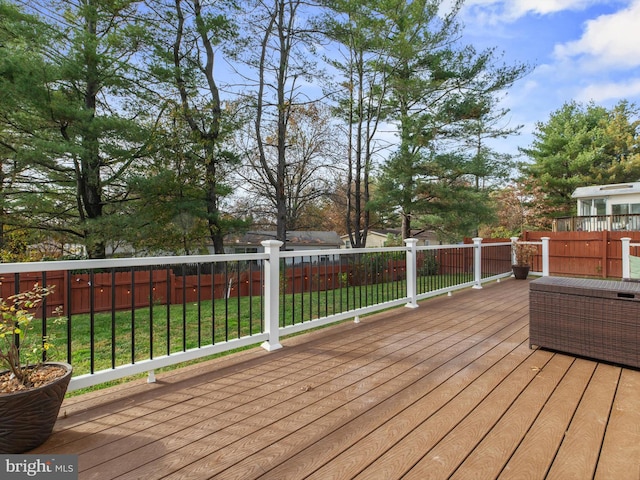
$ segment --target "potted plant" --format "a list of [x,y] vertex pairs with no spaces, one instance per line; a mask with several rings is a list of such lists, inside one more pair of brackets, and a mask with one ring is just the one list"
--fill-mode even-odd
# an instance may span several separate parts
[[530,270],[533,257],[537,252],[537,249],[535,245],[519,242],[514,242],[514,262],[512,266],[512,269],[515,279],[526,279]]
[[[53,287],[44,287],[36,283],[31,290],[14,295],[5,299],[0,297],[0,366],[0,414],[0,454],[23,453],[40,445],[50,436],[73,371],[70,364],[59,362],[46,362],[46,352],[53,348],[53,337],[37,335],[35,312],[42,307],[43,299],[52,292]],[[65,320],[58,315],[49,325]]]

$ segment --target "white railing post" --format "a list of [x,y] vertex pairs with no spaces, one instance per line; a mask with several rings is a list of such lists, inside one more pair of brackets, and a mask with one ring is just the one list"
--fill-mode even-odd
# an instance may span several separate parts
[[264,296],[264,313],[265,331],[269,336],[267,341],[263,342],[261,346],[268,351],[276,350],[283,347],[279,342],[279,328],[280,268],[280,259],[279,250],[283,242],[276,240],[269,240],[261,242],[268,257],[264,266],[265,275]]
[[410,238],[404,240],[404,241],[408,248],[406,254],[406,285],[407,295],[409,302],[405,305],[410,308],[418,308],[417,299],[417,245],[418,239]]
[[622,280],[629,280],[631,275],[630,268],[630,245],[631,237],[625,237],[621,238],[622,246]]
[[512,243],[511,256],[511,261],[512,265],[516,265],[516,246],[519,239],[519,237],[510,237],[511,243]]
[[478,237],[473,238],[474,246],[474,277],[475,285],[471,288],[478,289],[482,289],[481,274],[481,248],[482,238]]
[[549,276],[549,245],[550,237],[541,237],[542,245],[542,276],[545,277]]

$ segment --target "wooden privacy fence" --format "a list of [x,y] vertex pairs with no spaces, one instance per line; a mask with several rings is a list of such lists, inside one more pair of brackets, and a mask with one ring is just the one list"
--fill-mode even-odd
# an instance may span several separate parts
[[[161,270],[86,274],[63,271],[47,272],[44,280],[42,273],[24,273],[20,275],[19,291],[30,290],[35,283],[55,286],[54,292],[46,300],[48,313],[61,306],[65,315],[110,311],[114,308],[118,310],[147,307],[153,304],[177,304],[230,297],[254,295],[260,294],[262,286],[261,271],[248,271],[230,274],[178,275],[170,269]],[[0,278],[0,296],[5,299],[16,292],[15,275]]]
[[[87,274],[64,271],[47,272],[44,280],[42,273],[24,273],[20,275],[20,283],[17,289],[14,274],[0,278],[0,297],[6,298],[20,291],[30,290],[35,283],[55,286],[54,292],[46,299],[48,314],[60,306],[65,315],[90,313],[117,310],[148,307],[152,304],[161,305],[203,301],[215,299],[261,295],[263,287],[263,272],[256,267],[253,271],[248,269],[239,272],[192,275],[179,275],[170,269],[147,271],[132,271]],[[314,290],[328,290],[347,285],[355,285],[365,282],[358,265],[322,264],[305,264],[282,269],[283,294]],[[406,266],[404,260],[388,261],[378,282],[405,278]]]
[[[64,315],[70,315],[148,307],[154,305],[179,304],[225,298],[261,295],[263,287],[263,273],[259,266],[254,265],[251,269],[247,268],[223,273],[207,273],[181,275],[172,268],[135,271],[122,271],[98,273],[77,273],[66,271],[47,271],[43,280],[43,273],[21,273],[19,279],[20,283],[16,289],[15,275],[6,275],[0,278],[0,296],[5,299],[19,291],[30,290],[35,283],[55,286],[55,290],[46,300],[48,314],[60,306]],[[406,278],[406,260],[398,258],[384,258],[378,266],[366,266],[362,263],[318,262],[291,265],[281,269],[282,292],[287,294],[311,290],[316,291],[329,290],[345,286],[378,283],[401,280]],[[421,275],[440,275],[468,273],[473,271],[473,248],[460,248],[454,247],[422,252],[417,261],[417,268]],[[482,260],[483,272],[496,273],[505,271],[506,256],[494,249],[488,250]],[[431,264],[425,268],[425,262]]]
[[[640,242],[640,231],[608,231],[592,232],[581,231],[577,232],[524,232],[521,239],[525,241],[539,241],[543,237],[549,237],[549,260],[550,276],[568,276],[614,278],[622,278],[622,245],[621,238],[628,237],[634,242]],[[631,255],[640,255],[640,251],[634,251],[636,247],[632,247]],[[533,263],[540,261],[539,255]]]
[[[260,295],[263,288],[263,273],[258,265],[237,272],[215,273],[195,275],[181,275],[172,269],[166,269],[96,273],[75,273],[67,271],[51,271],[46,273],[46,285],[55,285],[55,292],[46,299],[48,312],[61,305],[65,315],[105,311],[146,307],[152,304],[177,304],[230,297]],[[542,237],[549,237],[549,266],[551,275],[562,276],[607,277],[622,278],[622,237],[630,237],[632,243],[640,242],[640,232],[626,231],[581,232],[524,232],[521,241],[540,241]],[[310,290],[329,290],[343,286],[399,280],[406,277],[405,259],[385,259],[381,269],[376,270],[377,279],[372,279],[373,269],[363,271],[363,264],[335,263],[306,263],[283,268],[281,272],[284,294]],[[421,275],[467,273],[473,271],[473,249],[452,247],[430,251],[421,250],[417,267]],[[0,277],[0,295],[3,299],[17,292],[31,289],[34,283],[44,283],[42,273],[22,273],[20,277],[20,284],[16,290],[15,275]],[[495,273],[509,269],[504,251],[483,248],[482,272]],[[532,271],[541,271],[541,253],[533,259]],[[640,247],[632,247],[631,254],[640,256]],[[483,240],[483,244],[494,243],[490,240]],[[434,265],[428,265],[430,255]],[[508,245],[498,249],[510,249]]]

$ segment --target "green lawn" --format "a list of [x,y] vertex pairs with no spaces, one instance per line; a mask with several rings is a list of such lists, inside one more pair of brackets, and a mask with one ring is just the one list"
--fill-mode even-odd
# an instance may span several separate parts
[[[185,305],[155,305],[151,307],[104,313],[75,315],[71,317],[71,362],[74,367],[74,375],[90,373],[93,365],[93,372],[165,355],[262,332],[262,297],[233,297],[227,300],[204,301]],[[351,286],[325,291],[316,291],[282,295],[280,299],[280,326],[290,325],[404,297],[406,290],[405,280],[396,281],[364,286]],[[419,291],[434,290],[469,281],[469,274],[459,275],[438,275],[419,277]],[[57,348],[49,353],[49,360],[66,360],[67,327],[65,321],[63,325],[51,326],[48,333],[55,336]]]

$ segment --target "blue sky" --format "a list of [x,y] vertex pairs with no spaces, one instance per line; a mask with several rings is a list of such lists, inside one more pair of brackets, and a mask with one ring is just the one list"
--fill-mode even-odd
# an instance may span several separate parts
[[624,99],[640,105],[640,0],[467,0],[460,19],[464,22],[464,43],[471,43],[479,49],[494,47],[504,54],[505,63],[526,63],[535,67],[531,73],[514,85],[504,100],[504,105],[510,109],[510,125],[524,124],[521,135],[505,142],[499,149],[511,153],[517,153],[517,148],[531,145],[536,122],[546,122],[551,114],[565,103],[573,100],[585,103],[591,101],[609,108]]

